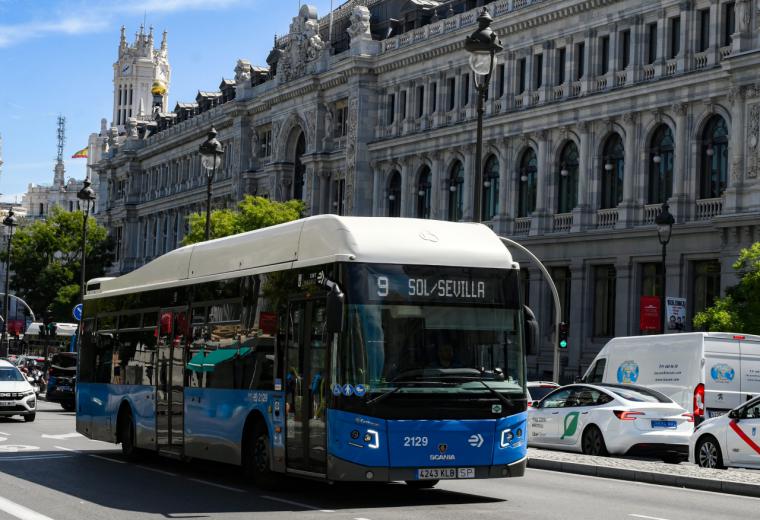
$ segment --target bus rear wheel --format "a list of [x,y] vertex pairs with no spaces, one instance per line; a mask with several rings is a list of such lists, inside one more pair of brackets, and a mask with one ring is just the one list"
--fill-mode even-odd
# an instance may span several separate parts
[[270,438],[266,426],[262,424],[258,424],[255,428],[245,451],[244,469],[246,474],[253,482],[257,487],[269,489],[276,488],[279,481],[279,475],[273,472],[271,468],[272,456]]
[[122,414],[118,423],[118,436],[121,443],[122,453],[126,459],[133,462],[138,460],[141,453],[139,449],[135,445],[135,431],[134,424],[131,413],[127,412]]
[[404,482],[411,488],[414,489],[430,489],[436,486],[439,482],[439,480],[409,480]]

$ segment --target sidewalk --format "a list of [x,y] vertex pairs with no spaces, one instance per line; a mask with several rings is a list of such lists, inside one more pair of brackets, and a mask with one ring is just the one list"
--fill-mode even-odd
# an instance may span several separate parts
[[750,496],[760,497],[760,470],[751,470],[737,469],[721,470],[705,469],[689,463],[676,464],[621,458],[589,456],[580,454],[533,448],[528,448],[528,467],[533,468],[633,481]]

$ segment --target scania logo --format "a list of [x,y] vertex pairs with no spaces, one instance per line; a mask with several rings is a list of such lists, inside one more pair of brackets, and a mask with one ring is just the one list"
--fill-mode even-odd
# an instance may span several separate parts
[[444,454],[447,450],[448,447],[447,444],[442,443],[438,445],[438,449],[439,453]]

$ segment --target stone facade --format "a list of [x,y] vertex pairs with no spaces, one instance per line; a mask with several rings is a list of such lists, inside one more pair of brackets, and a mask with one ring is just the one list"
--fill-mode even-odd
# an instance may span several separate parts
[[[741,248],[760,238],[760,13],[753,2],[714,0],[500,0],[487,4],[506,51],[500,53],[489,91],[484,124],[484,219],[496,232],[518,239],[544,260],[558,282],[570,331],[570,347],[562,360],[565,379],[579,374],[609,337],[639,333],[639,296],[663,292],[658,281],[662,268],[654,218],[666,200],[676,220],[666,262],[666,295],[686,298],[689,316],[736,281],[731,265]],[[268,59],[269,70],[239,61],[233,88],[177,107],[173,116],[117,138],[95,169],[109,189],[102,212],[105,223],[123,238],[117,272],[127,272],[180,244],[188,213],[204,210],[205,174],[200,167],[198,147],[213,124],[227,152],[214,184],[214,207],[230,207],[248,193],[279,199],[302,198],[309,214],[327,213],[473,220],[476,111],[477,92],[463,41],[474,29],[483,1],[417,2],[354,0],[321,19],[313,8],[303,5],[288,34],[278,39]],[[525,261],[524,295],[548,332],[552,314],[549,293],[538,272]],[[546,378],[551,368],[551,335],[545,334],[541,355],[529,361],[529,374]]]

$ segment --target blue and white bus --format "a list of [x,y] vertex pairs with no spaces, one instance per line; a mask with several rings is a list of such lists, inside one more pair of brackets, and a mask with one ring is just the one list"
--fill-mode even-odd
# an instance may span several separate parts
[[266,483],[280,473],[337,481],[404,481],[416,487],[432,487],[439,479],[513,477],[523,475],[526,462],[526,422],[525,355],[535,342],[535,321],[520,301],[519,267],[498,237],[485,225],[412,219],[344,217],[324,215],[177,249],[124,276],[91,280],[87,286],[77,388],[77,430],[89,438],[119,443],[129,459],[148,449],[172,457],[206,459],[245,466],[255,483]]

